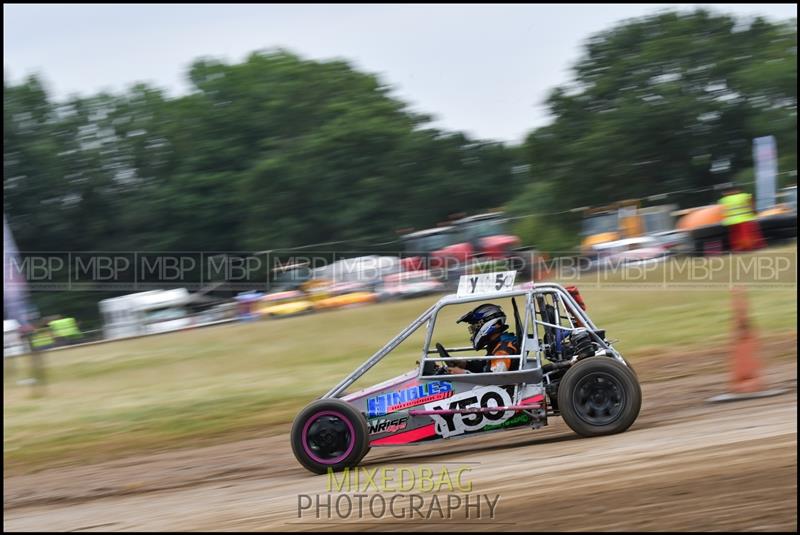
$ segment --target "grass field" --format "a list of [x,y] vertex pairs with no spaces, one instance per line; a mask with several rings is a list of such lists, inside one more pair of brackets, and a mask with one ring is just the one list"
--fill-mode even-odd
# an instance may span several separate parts
[[[4,369],[4,458],[6,470],[25,471],[53,465],[100,460],[129,453],[282,431],[301,407],[331,387],[425,310],[438,296],[283,319],[233,324],[46,353],[48,384],[45,396],[33,398],[29,387],[16,384],[29,362],[17,358],[17,370]],[[714,344],[727,343],[730,338],[730,294],[724,269],[732,259],[719,259],[723,268],[714,284],[687,284],[687,270],[672,270],[668,281],[662,272],[653,272],[635,283],[625,283],[619,275],[588,274],[579,283],[593,321],[620,342],[614,345],[636,364],[654,350],[695,350]],[[796,333],[797,313],[796,262],[777,284],[750,284],[748,293],[754,323],[764,334]],[[423,333],[421,329],[358,384],[363,386],[413,368],[420,355]],[[437,339],[451,345],[467,345],[467,329],[450,321],[437,328]],[[770,251],[778,256],[794,258],[796,246]],[[677,267],[668,263],[662,270]]]

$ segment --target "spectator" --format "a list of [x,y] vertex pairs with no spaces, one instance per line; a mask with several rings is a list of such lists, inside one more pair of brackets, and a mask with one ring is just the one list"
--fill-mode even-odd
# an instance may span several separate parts
[[56,345],[60,347],[78,342],[80,340],[81,334],[75,319],[71,317],[62,318],[61,316],[57,316],[52,320],[48,324],[51,329],[54,336]]
[[33,351],[42,351],[53,348],[55,345],[55,341],[49,326],[42,321],[32,333],[30,343]]
[[735,185],[725,190],[723,197],[719,201],[724,210],[723,225],[727,227],[730,246],[731,251],[749,251],[764,247],[764,241],[754,210],[754,205],[752,195],[743,191]]

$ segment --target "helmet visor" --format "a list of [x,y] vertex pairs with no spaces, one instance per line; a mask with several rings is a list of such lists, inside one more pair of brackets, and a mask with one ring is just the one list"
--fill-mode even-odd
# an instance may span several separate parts
[[473,323],[468,326],[469,331],[470,335],[474,336],[480,329],[484,323],[484,321],[478,321],[480,322]]

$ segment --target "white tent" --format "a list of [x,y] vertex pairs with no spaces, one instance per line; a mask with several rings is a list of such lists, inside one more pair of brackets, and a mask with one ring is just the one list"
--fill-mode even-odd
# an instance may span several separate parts
[[129,336],[134,336],[156,332],[179,329],[192,324],[185,307],[191,302],[192,297],[184,287],[179,289],[146,291],[103,300],[98,303],[103,320],[104,338],[108,339]]
[[4,349],[3,353],[4,357],[10,357],[22,354],[28,352],[28,343],[22,336],[20,330],[20,325],[15,319],[4,320]]

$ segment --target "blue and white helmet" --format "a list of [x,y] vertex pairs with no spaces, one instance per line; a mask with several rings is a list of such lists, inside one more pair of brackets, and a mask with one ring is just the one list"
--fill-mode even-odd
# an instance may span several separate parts
[[499,306],[487,303],[479,306],[466,314],[459,319],[457,323],[465,322],[469,324],[469,330],[473,347],[477,350],[484,348],[487,344],[490,336],[496,333],[500,333],[508,329],[506,322],[506,315]]

